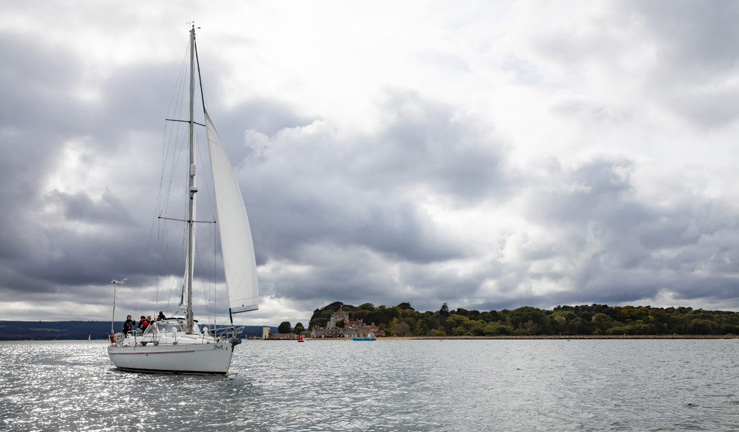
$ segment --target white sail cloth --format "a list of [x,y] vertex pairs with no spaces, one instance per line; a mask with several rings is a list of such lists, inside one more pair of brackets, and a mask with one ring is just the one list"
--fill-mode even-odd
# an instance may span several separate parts
[[229,297],[229,305],[231,314],[258,309],[257,301],[258,291],[255,255],[248,217],[238,182],[216,130],[206,112],[205,118],[215,193],[216,205],[227,288]]

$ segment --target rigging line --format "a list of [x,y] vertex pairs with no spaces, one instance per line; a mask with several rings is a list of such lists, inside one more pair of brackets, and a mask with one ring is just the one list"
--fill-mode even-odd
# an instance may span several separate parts
[[[213,308],[208,307],[208,323],[215,323],[215,311],[218,307],[218,289],[215,282],[216,278],[215,264],[216,258],[216,252],[214,248],[213,254],[210,258],[210,283],[213,290]],[[216,229],[209,230],[208,233],[209,240],[208,244],[215,246],[215,242],[216,232],[219,228],[214,228]]]
[[[180,159],[181,151],[177,151],[180,140],[180,127],[170,127],[169,141],[165,145],[163,157],[162,174],[162,178],[168,177],[167,188],[164,187],[164,180],[160,184],[160,194],[164,194],[165,199],[158,203],[157,210],[157,216],[167,211],[169,205],[176,168]],[[160,304],[160,294],[167,293],[167,309],[169,309],[172,293],[176,284],[176,280],[171,277],[163,278],[164,271],[162,267],[163,263],[167,262],[164,257],[171,257],[168,225],[157,218],[154,219],[158,222],[158,246],[156,280],[155,303]],[[179,97],[178,107],[181,111],[182,104],[185,69],[183,65],[180,76]],[[167,161],[171,161],[171,165],[168,176],[163,175],[167,170]],[[167,282],[169,289],[162,283]]]
[[165,241],[168,235],[168,228],[166,227],[166,223],[163,227],[161,221],[158,221],[157,232],[157,271],[155,298],[158,297],[160,290],[160,284],[162,281],[162,258],[165,252],[165,248],[168,246]]
[[[214,184],[212,180],[212,173],[209,173],[209,170],[203,170],[200,177],[202,180],[204,185],[203,189],[208,196],[210,203],[210,211],[214,221],[216,220],[215,213],[215,197],[210,195],[210,191],[214,190]],[[206,116],[207,118],[204,96],[202,80],[197,47],[197,41],[193,40],[195,56],[195,61],[198,78],[199,88],[201,94],[201,98],[204,120]],[[203,146],[199,145],[196,148],[198,158],[203,167],[210,166],[210,156],[209,152],[203,152]],[[207,130],[206,132],[206,144],[209,148],[210,144],[207,138]],[[208,155],[207,159],[203,155],[204,153]]]
[[[202,189],[203,192],[211,203],[211,209],[212,207],[212,202],[214,198],[210,193],[212,189],[211,182],[211,178],[208,174],[209,170],[204,169],[200,177],[204,185]],[[208,295],[209,293],[206,284],[209,278],[205,277],[201,279],[201,286],[203,290],[206,301],[206,307],[208,315],[210,315],[210,299]],[[203,151],[202,145],[197,147],[197,157],[202,166],[208,166],[204,154],[208,153]],[[203,262],[200,252],[200,244],[196,242],[196,252],[198,255],[199,262]],[[212,230],[208,230],[208,238],[210,243],[212,236]],[[198,202],[202,205],[205,202],[201,198]],[[207,270],[207,265],[201,267]],[[213,223],[215,223],[215,216]]]
[[[209,169],[202,169],[201,177],[203,184],[202,192],[208,199],[212,221],[194,221],[199,223],[207,222],[216,224],[215,198],[216,200],[214,187],[213,174]],[[198,159],[202,167],[212,167],[210,160],[210,153],[202,150],[204,146],[197,146],[196,149]],[[203,201],[204,200],[200,199],[199,202],[202,207]],[[207,158],[203,156],[207,154]],[[208,141],[207,146],[210,145]]]
[[[199,53],[197,47],[197,42],[193,40],[195,54],[197,71],[203,111],[207,124],[207,117],[208,117],[205,100],[205,95],[203,87],[202,77],[199,60]],[[210,231],[210,235],[213,240],[214,249],[212,273],[213,281],[214,303],[217,303],[217,288],[216,281],[217,277],[216,273],[217,243],[217,232],[215,231],[221,228],[216,227],[216,229]],[[213,173],[211,173],[211,176],[205,175],[206,184],[210,187],[206,188],[209,192],[211,190],[210,186],[215,187],[212,177]],[[210,200],[211,214],[215,216],[215,195]],[[215,311],[215,307],[212,313],[213,313],[213,322],[216,323]],[[204,158],[200,154],[202,162],[205,164]],[[208,152],[208,160],[210,163],[210,155]],[[210,142],[208,142],[208,146],[210,146]],[[211,312],[209,309],[209,316]]]
[[[206,106],[201,72],[199,60],[199,55],[196,40],[193,40],[199,88],[201,95],[201,100],[204,118],[204,122],[207,123],[208,116]],[[209,192],[214,189],[213,173],[208,174],[206,169],[204,177],[206,189]],[[212,166],[210,159],[210,153],[207,151],[208,159],[206,164],[206,159],[202,156],[200,147],[198,147],[198,154],[204,166]],[[216,221],[215,196],[209,196],[210,200],[210,211]],[[210,143],[207,137],[207,129],[206,132],[206,142],[209,149]]]
[[[188,263],[186,257],[187,226],[183,225],[184,228],[181,236],[181,241],[179,259],[180,262],[184,262],[184,267],[181,272],[183,275],[186,270]],[[179,281],[180,281],[179,277],[170,276],[169,292],[167,296],[167,304],[166,308],[169,310],[171,306],[171,301],[173,297],[173,293],[177,287]],[[180,285],[180,294],[184,289],[184,276]]]
[[217,319],[216,312],[218,305],[218,294],[216,281],[217,279],[216,271],[217,267],[216,263],[217,257],[219,233],[217,232],[221,229],[219,227],[215,227],[212,231],[213,233],[212,237],[213,239],[212,243],[214,247],[212,259],[212,283],[214,294],[214,308],[211,322],[215,325]]
[[[209,316],[210,310],[210,301],[207,288],[206,283],[207,278],[200,277],[200,285],[203,292],[203,296],[205,300],[205,304],[207,313]],[[196,243],[195,253],[197,257],[199,262],[202,262],[203,260],[201,256],[200,249],[203,246],[199,243]]]
[[[169,239],[169,231],[168,224],[164,223],[160,221],[162,227],[160,231],[164,234],[161,239],[160,253],[160,257],[168,257],[173,256],[174,252],[170,251],[171,247],[171,242],[167,239]],[[169,300],[171,297],[172,291],[176,283],[171,276],[167,276],[167,280],[169,283],[168,306],[169,304]],[[162,278],[163,270],[158,273],[159,278]],[[159,302],[158,295],[159,297],[159,288],[157,291],[157,302]],[[177,258],[178,262],[181,258],[178,254]],[[166,259],[164,262],[167,263]]]
[[[165,168],[167,161],[171,161],[169,168],[168,182],[167,187],[162,189],[165,198],[163,204],[159,206],[158,211],[161,214],[168,211],[172,194],[172,187],[176,177],[175,173],[180,164],[181,156],[183,153],[182,149],[184,141],[180,137],[181,127],[171,127],[171,131],[169,144],[165,162]],[[159,226],[163,234],[162,241],[163,248],[161,249],[162,253],[160,257],[170,256],[170,244],[167,239],[169,238],[167,223]],[[184,95],[183,89],[185,84],[186,67],[182,65],[179,86],[178,110],[182,110]],[[157,283],[156,303],[159,303],[160,286]],[[170,286],[168,298],[168,305],[174,282],[170,279]],[[160,268],[157,274],[161,276],[162,272]]]
[[[180,239],[180,245],[177,257],[178,262],[184,263],[181,273],[184,274],[187,264],[186,253],[187,229],[187,225],[182,225],[183,228],[178,236]],[[167,299],[166,308],[170,310],[174,292],[178,286],[178,282],[181,281],[179,277],[170,275],[167,278],[169,282],[169,289],[166,297]],[[167,251],[169,250],[170,241],[163,242],[167,245]],[[166,227],[170,225],[161,220],[162,225]],[[183,291],[181,285],[179,291]],[[167,256],[171,255],[168,251]],[[163,231],[168,231],[168,228]]]
[[[188,123],[189,125],[190,121],[188,120],[182,120],[166,118],[165,121],[170,122]],[[207,126],[205,124],[193,121],[192,123],[199,126],[203,127]]]
[[[159,214],[163,213],[168,206],[169,198],[173,177],[170,172],[169,183],[165,197],[166,203],[162,205],[161,199],[164,188],[164,184],[167,161],[175,161],[176,144],[179,140],[179,134],[180,128],[165,122],[164,126],[165,130],[165,140],[163,148],[162,161],[162,168],[160,174],[160,181],[159,194],[156,208]],[[182,112],[184,93],[185,79],[187,68],[187,56],[189,49],[189,44],[188,42],[181,64],[178,77],[171,98],[168,113],[175,116]],[[174,157],[169,157],[170,148]]]
[[[214,184],[211,170],[204,169],[201,174],[201,179],[203,186],[200,190],[205,194],[208,202],[213,220],[211,223],[215,223],[215,197],[213,193]],[[201,287],[203,291],[205,299],[206,312],[209,320],[214,313],[210,296],[210,290],[207,284],[210,278],[207,276],[200,278]],[[204,167],[211,166],[210,161],[210,152],[203,148],[210,145],[206,138],[206,145],[198,145],[196,148],[198,162]],[[208,265],[206,260],[203,259],[202,250],[200,242],[196,242],[196,250],[198,262],[206,264],[201,266],[201,269],[207,269]],[[212,244],[214,230],[208,230],[208,244]],[[200,79],[200,69],[198,64],[198,76],[200,84],[201,100],[203,95],[202,82]],[[215,271],[211,271],[211,277],[215,279]],[[201,205],[205,203],[202,199],[198,201]],[[212,288],[214,292],[216,291],[215,284],[213,284]],[[207,261],[213,262],[214,262],[214,258]],[[197,57],[197,48],[195,51]]]
[[196,41],[193,41],[195,47],[196,67],[197,65],[198,80],[201,94],[201,98],[203,110],[204,113],[208,112],[207,111],[205,105],[204,95],[200,67],[199,60],[199,56],[197,48],[197,44]]
[[[165,122],[163,129],[162,142],[162,152],[160,169],[159,184],[154,210],[155,215],[160,211],[162,207],[165,176],[168,151],[172,146],[172,134],[168,132],[168,126]],[[159,289],[159,276],[161,273],[161,231],[157,225],[157,221],[153,218],[151,222],[147,242],[146,249],[147,254],[153,251],[152,242],[153,242],[155,226],[157,226],[157,238],[156,259],[152,262],[153,271],[157,276],[155,279],[155,287],[156,297],[158,297]],[[177,86],[176,84],[170,99],[168,111],[172,111],[173,107],[178,105],[177,100]],[[135,302],[135,307],[138,309],[143,288],[140,284],[136,291]],[[178,76],[177,82],[182,82],[184,74],[182,64]],[[179,95],[183,94],[180,90]],[[168,202],[167,198],[164,202]]]
[[213,248],[213,252],[211,256],[211,284],[213,292],[213,306],[210,318],[211,323],[215,324],[217,318],[218,302],[217,271],[217,241],[219,233],[218,230],[219,230],[218,226],[214,226],[214,229],[210,231],[211,237],[211,244]]
[[[189,220],[184,219],[174,218],[159,216],[158,219],[173,221],[184,222],[190,222]],[[195,223],[209,223],[214,224],[217,222],[214,220],[194,220],[191,222]]]
[[[168,212],[170,200],[172,196],[172,189],[173,183],[176,177],[175,174],[180,163],[181,148],[185,146],[185,142],[181,141],[180,132],[183,128],[165,121],[165,129],[171,131],[166,135],[170,138],[165,144],[165,148],[163,153],[162,178],[168,180],[167,188],[163,188],[163,179],[160,187],[160,192],[164,194],[164,199],[157,207],[158,215]],[[189,45],[189,41],[188,43],[181,64],[179,76],[173,94],[177,96],[172,98],[177,101],[174,106],[170,105],[169,113],[173,116],[178,117],[183,111],[185,95],[185,88],[187,83]],[[168,167],[169,169],[169,175],[165,176]]]
[[[176,168],[179,164],[179,159],[186,146],[185,140],[180,138],[180,133],[183,128],[173,124],[169,126],[174,131],[173,138],[171,142],[171,149],[172,157],[167,159],[173,162],[168,176],[169,182],[167,189],[166,202],[164,208],[159,210],[163,212],[168,210],[171,197],[172,185],[174,181]],[[187,60],[185,57],[181,69],[181,73],[179,81],[178,94],[179,96],[177,108],[172,114],[178,115],[183,112],[185,104],[185,96],[187,64]],[[178,154],[178,143],[180,147]]]

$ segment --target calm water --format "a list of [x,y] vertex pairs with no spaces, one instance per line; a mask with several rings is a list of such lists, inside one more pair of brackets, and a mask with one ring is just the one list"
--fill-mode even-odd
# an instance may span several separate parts
[[335,341],[283,342],[247,342],[237,347],[229,378],[134,374],[115,371],[107,358],[105,342],[54,342],[0,343],[0,430],[63,430],[160,431],[177,430],[334,431],[602,431],[739,430],[739,340],[607,340],[563,341],[502,340],[498,341],[400,341],[356,342]]

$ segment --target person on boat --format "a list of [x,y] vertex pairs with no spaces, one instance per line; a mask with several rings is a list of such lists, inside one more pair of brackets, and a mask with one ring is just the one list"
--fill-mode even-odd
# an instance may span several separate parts
[[123,325],[123,334],[125,335],[129,333],[133,328],[136,323],[135,322],[132,318],[131,315],[127,315],[127,318]]
[[139,322],[138,326],[140,333],[142,333],[143,334],[148,326],[150,325],[150,321],[148,320],[142,315]]
[[157,321],[163,320],[166,319],[166,318],[162,311],[160,311],[157,317]]

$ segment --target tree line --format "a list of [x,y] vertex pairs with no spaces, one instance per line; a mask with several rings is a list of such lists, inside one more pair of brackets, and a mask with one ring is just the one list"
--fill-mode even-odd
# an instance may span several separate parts
[[326,326],[332,314],[340,310],[347,312],[351,320],[362,319],[365,324],[375,324],[387,336],[445,336],[568,335],[718,335],[739,334],[739,312],[710,311],[688,307],[676,307],[661,308],[646,306],[612,306],[597,304],[573,306],[558,306],[549,311],[528,306],[513,309],[482,311],[459,308],[451,311],[445,302],[438,311],[417,312],[408,302],[390,307],[366,303],[356,306],[335,302],[314,311],[309,324],[309,330],[316,326]]

